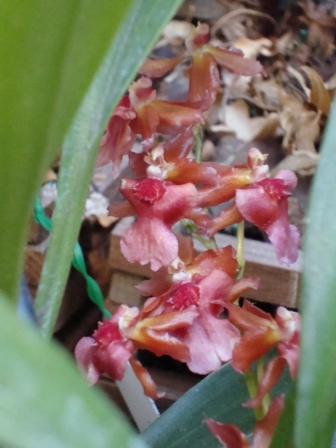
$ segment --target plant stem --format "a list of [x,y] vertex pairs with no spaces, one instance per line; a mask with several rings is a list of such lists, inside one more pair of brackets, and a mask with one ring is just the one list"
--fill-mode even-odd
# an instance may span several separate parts
[[217,244],[214,238],[208,239],[204,238],[201,236],[197,234],[193,233],[192,236],[200,242],[201,242],[206,249],[218,249]]
[[[203,237],[197,234],[197,227],[192,221],[188,220],[181,220],[182,224],[189,230],[193,238],[197,239],[206,249],[217,249],[217,244],[214,237],[209,239]],[[202,161],[203,134],[202,128],[199,124],[193,128],[194,143],[195,155],[195,161],[200,164]]]
[[237,230],[237,252],[238,270],[237,279],[241,279],[243,277],[245,265],[244,250],[244,220],[242,220],[242,221],[238,223]]
[[[253,398],[256,396],[258,388],[258,380],[257,375],[251,370],[253,369],[250,369],[245,372],[244,371],[244,376],[246,384],[250,397]],[[261,420],[264,416],[264,412],[262,407],[261,407],[257,409],[254,409],[254,413],[257,420]]]
[[[259,383],[264,374],[264,357],[262,357],[258,359],[257,364],[257,380]],[[270,395],[269,393],[265,395],[263,399],[261,408],[263,412],[263,413],[265,416],[268,411],[271,399]]]
[[195,148],[195,160],[197,163],[201,163],[202,159],[203,136],[203,132],[201,126],[195,126],[193,129],[194,140]]

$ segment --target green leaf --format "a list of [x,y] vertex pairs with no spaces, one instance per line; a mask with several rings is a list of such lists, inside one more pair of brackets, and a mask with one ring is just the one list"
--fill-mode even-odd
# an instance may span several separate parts
[[42,340],[33,329],[19,321],[1,293],[0,295],[0,312],[2,320],[0,327],[0,349],[1,357],[0,380],[0,444],[14,446],[18,448],[109,448],[113,447],[124,448],[140,448],[145,446],[134,435],[117,410],[97,390],[91,389],[75,368],[72,360],[54,343]]
[[302,336],[296,419],[295,437],[297,448],[330,448],[332,435],[336,425],[336,277],[336,179],[335,171],[336,167],[336,153],[335,149],[336,133],[336,109],[334,100],[334,106],[328,122],[322,145],[321,156],[318,168],[316,172],[308,215],[308,222],[305,245],[305,255],[303,275],[303,286],[301,302],[302,314]]
[[135,0],[131,10],[116,37],[84,100],[72,126],[65,139],[59,181],[59,193],[53,220],[53,228],[51,236],[51,241],[42,275],[36,303],[36,310],[42,326],[42,333],[46,336],[51,334],[56,320],[70,266],[91,178],[98,145],[110,115],[120,98],[131,82],[142,62],[159,36],[163,27],[173,14],[181,1],[151,0]]
[[[230,364],[226,364],[218,371],[208,376],[184,395],[141,435],[141,438],[153,448],[184,448],[188,447],[207,448],[216,448],[222,446],[201,421],[209,417],[224,423],[232,423],[237,425],[239,429],[250,435],[253,431],[255,420],[254,414],[251,409],[243,408],[242,404],[249,399],[244,377],[233,370]],[[276,396],[287,391],[290,383],[288,372],[282,376],[274,392]]]
[[284,410],[281,415],[277,426],[273,436],[270,448],[294,448],[294,430],[295,416],[296,394],[296,385],[294,383],[286,397]]
[[7,292],[11,300],[16,300],[23,259],[23,248],[26,241],[28,224],[36,192],[45,172],[61,145],[63,137],[98,66],[110,43],[111,39],[130,4],[130,0],[100,0],[99,5],[91,0],[1,0],[0,5],[0,27],[1,31],[0,48],[1,69],[0,73],[1,121],[0,134],[1,147],[0,158],[0,184],[1,198],[0,221],[0,290]]

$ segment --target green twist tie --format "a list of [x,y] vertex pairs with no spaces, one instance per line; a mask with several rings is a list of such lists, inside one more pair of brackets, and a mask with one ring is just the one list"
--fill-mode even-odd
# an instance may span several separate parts
[[[77,270],[82,274],[86,281],[87,291],[88,296],[92,302],[98,306],[102,313],[105,318],[110,318],[111,314],[104,306],[104,298],[101,290],[97,282],[88,274],[82,249],[79,243],[77,242],[75,247],[74,256],[72,262],[73,267]],[[34,209],[34,217],[35,221],[48,231],[50,232],[52,227],[52,220],[46,216],[44,209],[39,198],[36,198]]]

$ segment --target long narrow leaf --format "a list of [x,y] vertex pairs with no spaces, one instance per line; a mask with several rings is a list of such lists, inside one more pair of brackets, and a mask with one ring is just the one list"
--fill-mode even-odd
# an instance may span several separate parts
[[335,147],[336,137],[336,110],[334,101],[333,110],[329,118],[325,136],[322,144],[321,159],[315,177],[308,216],[309,220],[306,237],[304,269],[303,273],[302,314],[302,339],[300,369],[298,383],[298,395],[295,432],[297,448],[330,448],[332,435],[336,425],[336,276],[336,155]]
[[103,64],[93,82],[88,93],[64,142],[63,153],[59,183],[59,194],[54,215],[53,229],[46,262],[44,267],[36,304],[36,308],[42,327],[42,333],[47,336],[51,333],[57,316],[71,262],[76,239],[78,235],[81,217],[93,169],[98,144],[110,115],[117,102],[132,80],[145,57],[158,37],[163,26],[172,15],[181,1],[177,0],[168,2],[164,0],[136,0],[111,47]]
[[1,366],[0,371],[0,446],[12,446],[18,448],[127,448],[131,447],[138,448],[145,447],[135,437],[120,415],[102,395],[94,390],[90,389],[69,358],[53,342],[41,340],[37,333],[18,320],[0,293],[0,312],[1,316],[0,339]]
[[295,416],[296,394],[296,384],[294,384],[286,397],[285,403],[285,407],[282,413],[276,429],[271,442],[270,448],[294,448],[294,434]]
[[[142,439],[153,448],[184,448],[188,447],[207,448],[216,448],[221,446],[202,421],[209,417],[222,422],[235,424],[247,434],[251,434],[255,423],[254,413],[251,409],[243,408],[242,404],[249,399],[244,377],[233,370],[230,364],[226,364],[218,371],[208,376],[182,397],[141,435]],[[282,377],[280,382],[275,390],[275,394],[287,392],[290,382],[287,372]]]
[[27,228],[36,192],[45,172],[61,145],[62,139],[98,66],[109,45],[112,36],[130,4],[130,0],[100,0],[98,5],[90,0],[1,0],[0,5],[0,28],[1,32],[0,47],[1,68],[0,73],[0,95],[1,99],[0,118],[0,190],[1,194],[0,217],[0,290],[5,290],[12,301],[17,300],[19,280],[22,269],[23,251],[27,235]]

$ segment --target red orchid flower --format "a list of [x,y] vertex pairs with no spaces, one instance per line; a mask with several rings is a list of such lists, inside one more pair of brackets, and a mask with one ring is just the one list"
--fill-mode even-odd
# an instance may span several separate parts
[[187,157],[189,156],[194,145],[194,137],[192,124],[180,130],[179,133],[174,136],[163,136],[159,146],[163,149],[163,157],[156,151],[152,151],[158,146],[155,137],[142,142],[142,151],[134,152],[132,150],[129,154],[129,165],[134,173],[139,177],[146,177],[149,164],[158,165],[163,158],[165,163],[173,162],[177,159]]
[[295,226],[289,223],[288,214],[288,198],[292,189],[296,187],[297,179],[293,172],[286,170],[282,170],[273,178],[267,178],[268,166],[263,164],[265,157],[255,148],[251,148],[247,164],[230,168],[222,167],[217,170],[222,180],[214,187],[200,188],[198,192],[199,196],[198,207],[217,205],[235,198],[235,202],[212,219],[200,208],[192,210],[188,217],[194,221],[200,228],[200,232],[205,233],[211,237],[215,235],[221,229],[245,219],[255,225],[267,234],[275,249],[277,257],[281,263],[286,264],[294,263],[298,257],[298,249],[300,238],[298,230]]
[[231,359],[233,346],[237,343],[240,337],[239,331],[226,319],[220,317],[227,300],[235,301],[240,294],[250,288],[257,289],[258,283],[257,279],[248,278],[234,282],[231,277],[219,269],[213,269],[208,272],[211,263],[208,259],[209,266],[203,266],[205,275],[197,274],[177,286],[176,284],[166,293],[158,297],[152,297],[146,301],[143,311],[143,315],[166,315],[173,311],[185,311],[189,309],[197,310],[197,314],[191,324],[182,328],[175,334],[182,343],[188,348],[190,357],[187,363],[189,369],[195,373],[204,374],[217,370],[223,363]]
[[280,355],[271,360],[268,364],[262,377],[259,382],[258,389],[255,397],[247,402],[244,406],[249,407],[257,408],[261,406],[263,398],[273,387],[279,379],[287,362],[289,366],[291,376],[294,380],[297,375],[299,359],[299,341],[300,325],[298,313],[292,312],[283,307],[278,307],[274,318],[269,314],[252,305],[249,301],[245,301],[243,308],[235,307],[228,303],[224,305],[229,310],[229,320],[237,326],[242,332],[242,337],[233,350],[232,365],[234,369],[240,372],[244,372],[248,370],[253,362],[267,353],[272,347],[276,346]]
[[238,266],[236,258],[236,251],[231,245],[223,248],[207,250],[197,256],[193,246],[193,242],[191,237],[184,237],[181,235],[178,236],[179,248],[179,257],[180,261],[175,269],[174,265],[167,268],[162,268],[153,274],[151,278],[140,283],[137,287],[143,296],[159,296],[169,291],[172,292],[183,282],[193,281],[193,279],[199,279],[209,274],[212,270],[217,269],[221,270],[232,278],[236,275]]
[[220,423],[210,418],[204,420],[212,434],[227,448],[269,448],[272,438],[272,436],[279,420],[284,404],[284,396],[278,396],[273,399],[270,405],[268,412],[264,418],[256,423],[254,430],[252,444],[249,445],[246,434],[242,433],[234,424],[226,424]]
[[243,53],[238,49],[229,50],[209,44],[210,36],[210,30],[208,25],[199,23],[197,26],[192,28],[185,41],[187,53],[172,58],[153,60],[148,59],[140,69],[140,73],[150,77],[161,77],[171,70],[184,59],[184,57],[190,55],[192,59],[191,65],[187,72],[189,79],[189,87],[187,104],[192,107],[202,111],[208,110],[216,98],[220,83],[220,79],[217,64],[230,72],[241,75],[252,76],[263,72],[263,68],[258,61],[245,59],[243,57]]
[[116,173],[119,169],[122,157],[131,150],[137,135],[141,135],[143,140],[152,138],[155,133],[159,133],[166,134],[173,137],[186,127],[202,122],[202,117],[201,112],[188,106],[188,105],[182,102],[172,102],[156,99],[156,92],[152,88],[152,81],[148,78],[142,77],[129,86],[129,95],[123,97],[109,121],[106,132],[101,142],[100,153],[98,159],[98,166],[102,165],[110,160],[114,163],[114,169]]
[[204,187],[209,186],[215,187],[219,183],[220,179],[214,164],[204,163],[197,163],[193,158],[185,157],[172,158],[171,153],[165,149],[169,146],[166,142],[157,146],[145,153],[130,153],[131,163],[131,167],[136,174],[151,177],[153,177],[169,181],[177,185],[185,184],[190,182]]
[[[176,185],[156,179],[149,178],[142,180],[123,180],[120,190],[131,206],[128,208],[129,214],[137,213],[137,220],[133,227],[126,230],[121,241],[121,251],[128,261],[143,264],[151,263],[151,270],[156,271],[162,266],[168,266],[178,257],[178,240],[171,230],[173,224],[185,217],[186,213],[197,204],[197,190],[193,184]],[[110,207],[110,214],[117,216],[125,216],[125,204],[121,205],[115,204]]]
[[182,328],[191,324],[197,315],[197,311],[190,309],[183,311],[173,311],[165,315],[146,317],[142,320],[142,315],[137,308],[132,308],[122,305],[110,319],[99,323],[98,329],[94,332],[93,337],[84,337],[76,344],[75,355],[77,363],[85,372],[90,383],[94,384],[103,373],[107,373],[115,380],[121,380],[124,374],[127,362],[129,361],[144,388],[144,392],[154,399],[159,398],[156,387],[148,372],[139,362],[134,359],[133,355],[138,348],[146,348],[159,356],[166,354],[185,363],[190,358],[188,348],[177,338],[172,334]]
[[96,383],[100,376],[106,371],[112,378],[116,380],[121,380],[124,374],[125,368],[127,363],[132,356],[134,348],[132,341],[122,335],[119,328],[118,321],[120,317],[124,312],[124,309],[120,307],[110,320],[105,320],[99,324],[98,329],[93,333],[93,337],[83,337],[77,344],[74,352],[77,363],[86,374],[88,381],[92,384]]
[[[197,307],[199,314],[190,326],[186,327],[180,331],[180,338],[189,349],[190,359],[187,363],[190,370],[195,373],[202,374],[206,374],[218,370],[224,362],[231,360],[233,347],[237,344],[240,338],[240,334],[237,328],[231,324],[228,319],[219,317],[224,308],[223,303],[230,299],[234,301],[237,297],[232,295],[233,281],[228,275],[218,269],[214,269],[211,273],[204,277],[196,284],[189,284],[189,288],[193,288],[193,295],[197,297]],[[181,309],[182,303],[181,297],[179,291],[171,297],[171,302],[177,309]],[[257,284],[254,279],[245,280],[246,282],[240,292],[244,291],[251,288],[255,289]]]
[[123,157],[125,155],[132,149],[137,135],[133,133],[130,127],[130,123],[136,116],[136,114],[132,107],[128,96],[124,96],[120,101],[108,123],[106,131],[100,143],[100,149],[95,166],[102,166],[111,161],[114,163],[112,168],[115,175],[118,174],[120,165]]
[[244,190],[238,189],[236,193],[236,204],[239,211],[244,218],[266,232],[275,249],[279,261],[287,265],[296,261],[298,257],[298,248],[300,237],[298,230],[295,226],[289,223],[288,216],[288,198],[290,195],[289,190],[295,188],[297,182],[297,178],[293,172],[286,170],[281,170],[273,179],[265,178],[251,185]]
[[253,147],[249,150],[247,163],[243,164],[235,165],[232,167],[223,166],[213,163],[209,163],[208,165],[213,166],[216,170],[220,178],[220,180],[215,187],[203,188],[199,188],[199,200],[198,205],[202,207],[209,206],[215,206],[231,200],[235,198],[237,188],[238,189],[242,189],[259,180],[265,178],[268,171],[268,166],[263,164],[267,156],[263,155],[258,149]]
[[[242,338],[236,346],[233,354],[232,365],[234,369],[241,373],[249,369],[252,363],[259,358],[263,356],[273,347],[282,342],[288,344],[293,343],[297,344],[299,328],[298,314],[287,310],[283,307],[278,307],[275,318],[255,306],[246,299],[242,308],[228,303],[224,306],[229,310],[229,320],[243,332]],[[292,372],[298,370],[293,365]]]

